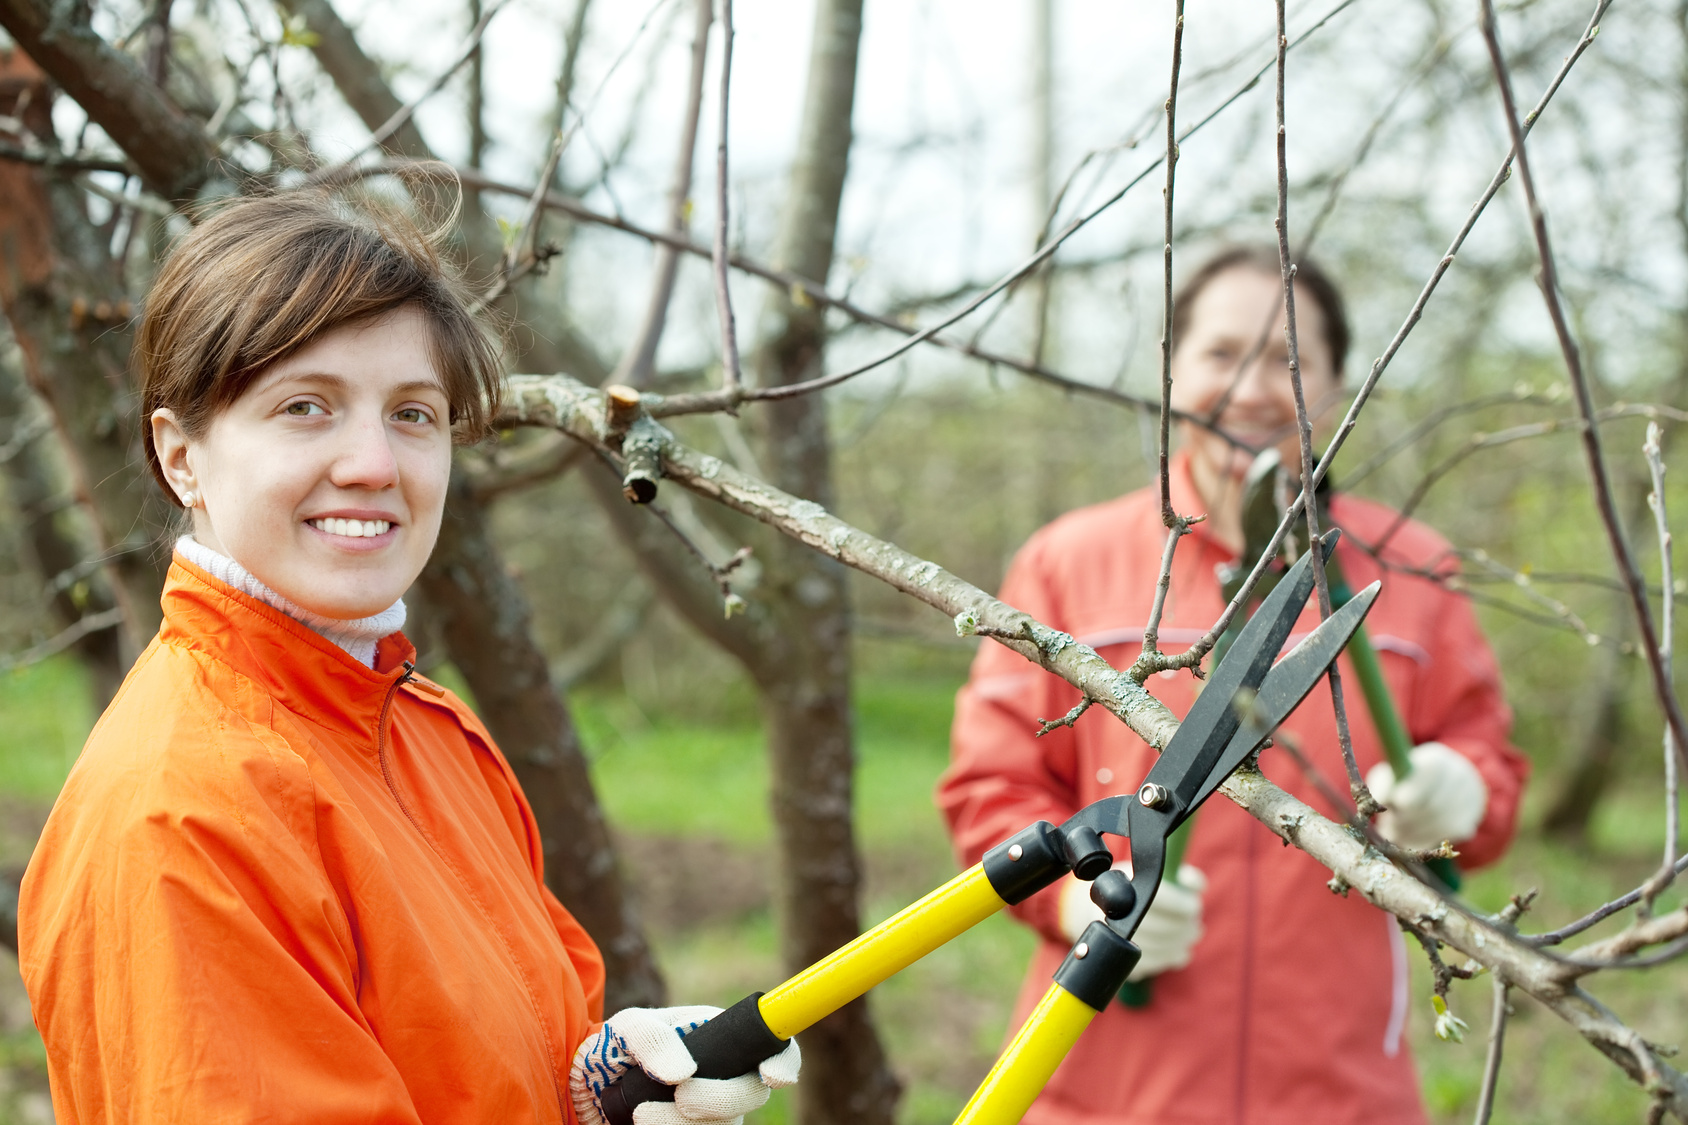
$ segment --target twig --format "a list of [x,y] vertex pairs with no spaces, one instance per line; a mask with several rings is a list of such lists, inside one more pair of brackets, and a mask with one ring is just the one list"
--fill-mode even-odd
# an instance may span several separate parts
[[[1673,539],[1668,519],[1660,427],[1654,422],[1649,424],[1644,449],[1652,488],[1647,500],[1654,514],[1660,554],[1661,584],[1665,592],[1662,602],[1660,656],[1667,679],[1673,679],[1674,579],[1672,560]],[[1640,911],[1644,916],[1649,913],[1653,902],[1674,880],[1680,827],[1678,749],[1668,727],[1663,736],[1666,818],[1663,857],[1659,871],[1644,887]]]
[[[1646,889],[1646,883],[1642,886],[1606,903],[1578,919],[1556,930],[1539,934],[1520,935],[1520,940],[1536,947],[1544,947],[1554,945],[1579,934],[1640,901]],[[1688,856],[1678,857],[1672,868],[1674,876],[1688,869]]]
[[68,156],[42,149],[0,143],[0,161],[8,161],[73,172],[101,171],[133,175],[136,169],[129,162],[119,159],[106,159],[94,157]]
[[[1125,393],[1108,386],[1086,382],[1005,353],[994,352],[941,335],[927,337],[924,342],[1074,393],[1089,396],[1146,413],[1158,410],[1157,400]],[[780,287],[784,291],[838,311],[853,320],[910,337],[917,330],[900,320],[873,312],[829,292],[817,282],[733,253],[728,260],[731,267]],[[712,249],[678,235],[662,232],[589,208],[576,199],[553,192],[545,195],[544,206],[579,221],[617,230],[698,258],[713,259]],[[474,170],[434,161],[416,161],[397,158],[356,168],[352,174],[361,179],[385,174],[402,175],[431,170],[451,175],[466,186],[479,190],[529,198],[533,189],[501,182]],[[647,406],[655,418],[723,410],[718,391],[706,395],[647,395]],[[1201,417],[1174,410],[1174,417],[1212,431],[1214,427]],[[1243,446],[1220,432],[1221,437]]]
[[738,391],[742,383],[739,352],[728,275],[729,196],[728,147],[729,103],[734,35],[732,0],[721,0],[722,57],[718,101],[718,127],[716,217],[713,250],[713,264],[716,300],[722,335],[722,391],[730,393]]
[[[962,308],[928,327],[912,333],[906,340],[856,367],[799,382],[763,388],[742,389],[731,396],[724,391],[692,396],[687,412],[701,412],[726,409],[728,402],[769,401],[801,396],[834,387],[893,360],[966,317],[1024,277],[1039,269],[1067,240],[1121,200],[1165,160],[1163,153],[1100,203],[1070,221],[1022,263],[964,304]],[[1210,122],[1256,84],[1265,67],[1233,95],[1177,138],[1180,144]],[[1345,0],[1296,40],[1297,46],[1352,0]]]
[[123,621],[122,611],[118,608],[114,608],[85,616],[72,625],[50,638],[19,652],[0,656],[0,672],[10,671],[37,663],[63,651],[90,634],[122,625]]
[[1158,648],[1159,628],[1170,586],[1171,574],[1177,544],[1182,537],[1190,532],[1192,525],[1203,521],[1206,516],[1180,517],[1175,514],[1168,530],[1150,614],[1144,632],[1141,651],[1127,674],[1140,685],[1149,675],[1159,671],[1180,668],[1198,669],[1204,650],[1191,656],[1192,649],[1173,657],[1162,654]]
[[1508,1001],[1509,985],[1497,974],[1493,980],[1493,998],[1491,1022],[1485,1066],[1473,1125],[1488,1125],[1494,1104],[1503,1052],[1505,1030],[1510,1008]]
[[1634,609],[1654,687],[1679,754],[1688,754],[1688,727],[1662,658],[1660,643],[1638,564],[1626,540],[1616,508],[1607,471],[1591,392],[1578,348],[1561,304],[1555,261],[1543,211],[1538,198],[1526,151],[1524,131],[1516,110],[1510,77],[1498,38],[1492,0],[1481,0],[1481,26],[1499,88],[1541,267],[1540,286],[1560,346],[1583,425],[1582,440],[1598,507],[1612,552]]
[[[1333,610],[1322,550],[1317,549],[1321,538],[1312,447],[1313,438],[1300,367],[1294,285],[1296,269],[1289,250],[1286,105],[1285,100],[1287,52],[1286,0],[1277,0],[1278,46],[1275,99],[1276,114],[1277,198],[1276,226],[1284,300],[1287,356],[1295,405],[1299,439],[1301,492],[1308,531],[1312,566],[1321,620],[1327,619]],[[1369,816],[1375,804],[1360,773],[1353,749],[1338,666],[1334,661],[1327,672],[1340,747],[1351,790],[1362,816]]]
[[[1679,1115],[1688,1111],[1688,1077],[1672,1068],[1646,1040],[1575,984],[1576,968],[1519,939],[1510,928],[1452,903],[1401,869],[1368,839],[1327,818],[1246,767],[1226,780],[1220,790],[1288,843],[1297,846],[1370,901],[1484,966],[1504,974],[1509,982],[1540,1000],[1647,1090],[1659,1094]],[[780,491],[665,435],[661,451],[664,477],[697,494],[715,500],[931,606],[953,619],[966,616],[1029,660],[1059,676],[1117,716],[1151,747],[1164,747],[1179,725],[1165,706],[1086,646],[1010,607],[944,569],[838,519],[821,506]],[[512,376],[499,424],[552,426],[606,451],[604,395],[566,377]]]
[[[713,0],[695,0],[695,21],[686,106],[668,194],[668,233],[683,244],[689,229],[690,198],[707,63],[709,32],[713,19]],[[656,241],[656,260],[644,322],[609,381],[643,389],[651,380],[675,285],[681,247]]]
[[[1423,287],[1400,327],[1371,369],[1332,438],[1313,475],[1315,485],[1325,477],[1336,456],[1355,427],[1360,414],[1396,354],[1421,319],[1424,310],[1472,229],[1510,172],[1512,160],[1510,153],[1478,200]],[[1292,526],[1299,519],[1305,502],[1305,493],[1299,493],[1284,514],[1269,543],[1214,626],[1191,649],[1204,654],[1214,646],[1252,594]],[[1596,0],[1596,8],[1583,34],[1538,101],[1525,126],[1526,135],[1595,36],[1599,21],[1612,0]]]
[[340,169],[351,165],[392,137],[415,113],[418,108],[442,88],[460,68],[472,58],[479,49],[486,30],[491,21],[509,0],[493,0],[484,9],[479,20],[474,25],[446,68],[440,72],[414,97],[403,105],[375,130],[362,147],[344,160],[313,175],[312,180],[325,179]]
[[1073,728],[1078,720],[1095,702],[1085,695],[1063,718],[1052,720],[1039,720],[1039,729],[1034,733],[1034,737],[1041,737],[1056,729],[1064,727]]
[[[1169,538],[1166,561],[1163,565],[1163,582],[1170,565],[1173,544],[1182,532],[1178,531],[1180,523],[1171,503],[1169,461],[1170,454],[1172,329],[1174,308],[1173,275],[1174,202],[1175,174],[1179,148],[1176,130],[1176,112],[1184,23],[1184,0],[1176,0],[1169,93],[1165,105],[1166,130],[1164,206],[1164,262],[1163,329],[1161,344],[1161,388],[1159,422],[1158,470],[1161,499],[1161,515],[1164,526],[1175,533]],[[1157,621],[1164,593],[1157,593],[1156,608],[1150,625]],[[1152,633],[1145,632],[1145,652],[1152,641]]]

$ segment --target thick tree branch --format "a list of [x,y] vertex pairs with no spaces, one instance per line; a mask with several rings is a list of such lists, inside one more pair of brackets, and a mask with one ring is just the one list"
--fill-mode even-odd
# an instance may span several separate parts
[[[1575,984],[1585,968],[1535,948],[1504,927],[1463,911],[1405,871],[1345,825],[1332,822],[1252,769],[1231,776],[1220,791],[1281,837],[1317,860],[1347,885],[1426,936],[1452,947],[1553,1010],[1680,1119],[1688,1120],[1688,1079],[1664,1062],[1656,1048]],[[758,520],[957,619],[958,628],[989,635],[1060,677],[1114,714],[1153,747],[1163,748],[1179,724],[1169,709],[1087,647],[1003,603],[936,565],[849,525],[815,503],[789,495],[666,436],[661,444],[665,477]],[[512,376],[502,424],[552,426],[608,452],[604,395],[566,376]],[[1672,915],[1637,936],[1649,939],[1675,930],[1677,914]]]
[[132,161],[149,188],[169,200],[187,200],[208,177],[218,160],[218,152],[198,121],[186,115],[146,73],[134,58],[109,44],[88,25],[85,7],[72,4],[51,4],[44,0],[0,0],[0,24],[41,68],[95,120]]

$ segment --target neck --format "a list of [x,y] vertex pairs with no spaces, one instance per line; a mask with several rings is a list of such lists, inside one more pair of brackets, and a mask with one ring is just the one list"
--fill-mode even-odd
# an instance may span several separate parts
[[1192,456],[1189,463],[1193,484],[1206,509],[1205,528],[1214,541],[1231,551],[1240,552],[1244,544],[1241,517],[1243,481],[1213,466],[1202,458]]
[[406,617],[406,608],[402,599],[381,613],[364,618],[346,619],[328,617],[305,609],[273,590],[234,560],[201,544],[190,536],[183,536],[176,542],[176,549],[192,563],[231,587],[271,606],[332,642],[367,667],[374,668],[377,642],[402,628]]

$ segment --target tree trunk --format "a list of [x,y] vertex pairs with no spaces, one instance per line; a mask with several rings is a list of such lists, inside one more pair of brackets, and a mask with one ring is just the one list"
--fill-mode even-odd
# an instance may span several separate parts
[[[132,308],[105,236],[86,215],[81,189],[64,176],[19,163],[6,163],[0,170],[0,302],[20,350],[25,377],[47,405],[70,466],[76,496],[89,508],[114,595],[125,617],[123,661],[126,666],[155,633],[161,618],[159,595],[168,554],[160,539],[169,523],[168,505],[142,466],[137,402],[126,375]],[[31,132],[51,138],[50,101],[45,77],[27,56],[14,48],[0,56],[0,78],[5,79],[0,107],[9,116],[22,101]]]
[[[766,570],[759,596],[772,617],[774,643],[752,669],[768,726],[773,808],[781,855],[777,893],[783,957],[790,971],[805,967],[856,937],[860,927],[861,868],[853,834],[853,729],[851,699],[851,622],[844,568],[833,560],[784,537],[767,537],[759,549]],[[861,24],[861,0],[820,0],[817,6],[800,136],[774,257],[774,265],[823,282],[829,275],[852,135],[851,122]],[[876,1125],[892,1121],[899,1090],[863,1001],[856,1001],[803,1034],[808,1058],[798,1097],[802,1125]],[[772,484],[831,508],[835,503],[826,399],[814,394],[759,407],[765,466]],[[789,384],[820,374],[824,353],[824,312],[796,306],[782,293],[768,307],[754,367],[761,385]]]
[[[45,449],[48,435],[43,433],[17,447],[4,465],[9,492],[24,526],[22,535],[45,589],[59,576],[73,573],[95,553],[80,529],[73,526],[72,513],[56,502],[64,489]],[[89,672],[94,709],[102,712],[117,690],[125,671],[121,650],[121,629],[108,628],[84,636],[71,648]],[[52,590],[51,601],[58,627],[69,628],[84,617],[110,610],[115,605],[102,573],[96,571],[77,581],[60,583]],[[13,420],[5,440],[14,441],[25,421],[30,394],[14,364],[0,361],[0,416]]]
[[626,1007],[661,1005],[665,991],[661,975],[621,882],[614,849],[572,721],[549,676],[546,657],[531,638],[529,605],[494,546],[482,507],[473,499],[467,478],[458,470],[453,475],[439,541],[419,581],[455,663],[473,690],[480,713],[516,773],[540,826],[548,886],[594,938],[605,958],[607,973],[606,1013]]

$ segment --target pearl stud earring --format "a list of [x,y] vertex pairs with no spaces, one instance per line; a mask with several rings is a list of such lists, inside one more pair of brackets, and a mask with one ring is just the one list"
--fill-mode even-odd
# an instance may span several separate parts
[[192,490],[182,493],[181,500],[184,507],[188,509],[196,508],[197,500],[196,494]]

